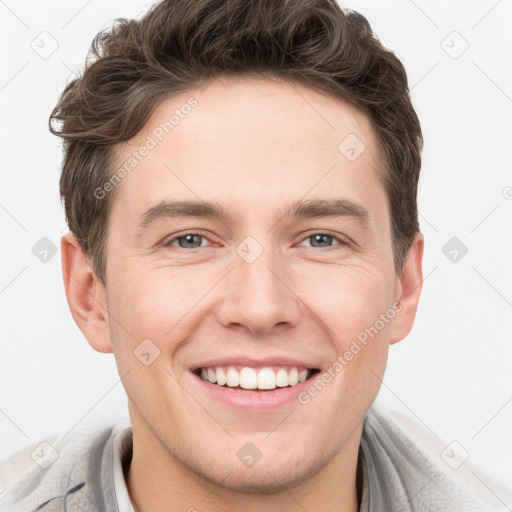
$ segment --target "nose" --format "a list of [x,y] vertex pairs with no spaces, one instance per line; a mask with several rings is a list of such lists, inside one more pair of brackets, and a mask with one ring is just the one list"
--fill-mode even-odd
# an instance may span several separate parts
[[304,307],[301,298],[297,295],[283,261],[278,254],[270,254],[270,250],[265,250],[255,261],[249,262],[235,254],[234,259],[234,268],[228,275],[223,285],[223,299],[217,311],[219,321],[226,327],[244,329],[254,334],[266,334],[277,328],[291,328],[297,325]]

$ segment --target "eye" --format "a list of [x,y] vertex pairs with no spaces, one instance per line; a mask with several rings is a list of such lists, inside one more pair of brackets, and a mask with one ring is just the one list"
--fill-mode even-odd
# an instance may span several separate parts
[[[327,231],[312,233],[302,241],[310,240],[313,248],[326,248],[333,247],[333,240],[338,242],[335,246],[348,246],[351,244],[346,240],[338,236],[334,233]],[[197,249],[203,246],[203,241],[209,240],[204,236],[194,232],[190,232],[175,237],[164,243],[164,247],[176,246],[182,249]]]
[[185,249],[192,249],[201,248],[203,240],[207,240],[205,236],[194,233],[187,233],[173,238],[164,243],[164,247],[175,245],[176,240],[178,243],[178,247]]
[[332,241],[335,240],[339,242],[337,245],[348,246],[349,242],[344,239],[337,236],[334,233],[326,231],[327,232],[318,232],[311,234],[302,241],[310,240],[312,243],[312,247],[320,247],[318,248],[327,247],[332,247]]

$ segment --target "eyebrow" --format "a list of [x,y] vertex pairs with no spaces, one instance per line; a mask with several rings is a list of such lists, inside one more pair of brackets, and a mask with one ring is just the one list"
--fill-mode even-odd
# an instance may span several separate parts
[[[170,201],[164,200],[150,208],[139,217],[136,228],[136,233],[140,234],[154,223],[164,219],[184,217],[209,218],[225,221],[230,218],[236,218],[236,212],[216,202],[210,202],[198,200],[182,200]],[[367,209],[354,201],[343,198],[339,198],[331,200],[321,199],[301,200],[291,203],[285,203],[284,213],[281,218],[311,218],[334,217],[352,217],[365,226],[368,222],[370,217]]]

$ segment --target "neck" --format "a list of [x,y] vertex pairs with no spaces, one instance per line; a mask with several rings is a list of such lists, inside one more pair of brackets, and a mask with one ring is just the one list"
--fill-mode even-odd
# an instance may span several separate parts
[[184,512],[212,512],[225,509],[227,504],[231,512],[255,512],[264,509],[269,512],[286,510],[290,512],[309,510],[318,510],[344,512],[358,512],[360,503],[362,482],[358,456],[362,424],[329,463],[318,471],[311,477],[295,485],[271,493],[241,492],[229,488],[229,475],[219,483],[204,478],[175,458],[157,438],[143,421],[135,421],[132,417],[133,441],[133,453],[130,466],[125,469],[125,481],[136,512]]

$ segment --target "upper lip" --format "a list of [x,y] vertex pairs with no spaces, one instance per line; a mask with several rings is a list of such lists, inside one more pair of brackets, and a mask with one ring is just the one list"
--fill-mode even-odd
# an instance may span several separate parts
[[279,356],[256,359],[241,355],[242,356],[233,356],[221,358],[209,359],[190,366],[190,371],[195,371],[201,368],[212,368],[210,367],[237,365],[249,367],[282,366],[292,366],[301,367],[309,369],[317,369],[320,367],[305,360]]

